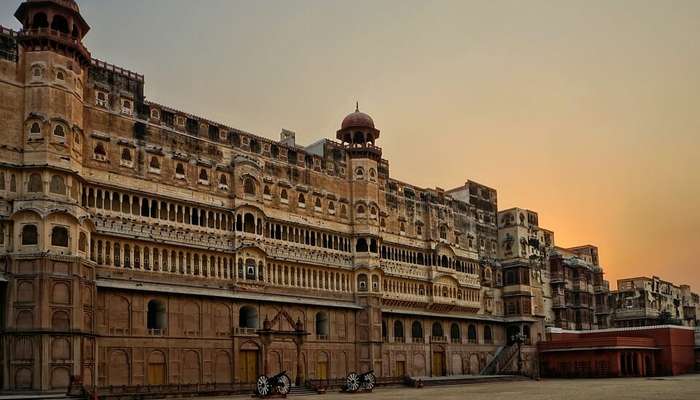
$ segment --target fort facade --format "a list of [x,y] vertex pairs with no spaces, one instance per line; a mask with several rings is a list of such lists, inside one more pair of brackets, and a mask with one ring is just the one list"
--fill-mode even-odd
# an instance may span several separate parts
[[26,0],[15,13],[22,30],[0,30],[0,286],[2,337],[0,374],[3,391],[63,391],[75,375],[87,386],[154,385],[169,383],[251,383],[257,375],[287,371],[293,381],[340,378],[352,371],[373,370],[382,377],[469,374],[516,369],[512,355],[513,341],[522,342],[524,372],[537,370],[535,342],[545,339],[545,326],[588,330],[610,325],[607,286],[593,245],[569,249],[555,247],[553,232],[539,227],[536,213],[522,208],[499,211],[496,190],[472,181],[451,190],[418,187],[391,177],[389,163],[382,155],[379,126],[358,108],[342,119],[334,140],[324,138],[308,146],[297,145],[293,132],[283,130],[279,140],[272,140],[146,100],[142,75],[92,58],[82,41],[90,28],[73,0]]

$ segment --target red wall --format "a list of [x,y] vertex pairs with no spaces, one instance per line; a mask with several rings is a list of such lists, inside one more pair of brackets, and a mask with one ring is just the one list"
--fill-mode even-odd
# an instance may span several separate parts
[[[556,348],[560,349],[578,347],[595,347],[608,346],[614,343],[621,346],[640,345],[652,346],[661,349],[654,352],[656,371],[657,375],[676,375],[694,371],[694,331],[690,329],[685,329],[678,327],[660,327],[658,328],[643,328],[612,330],[606,330],[587,332],[583,331],[575,332],[568,331],[562,332],[552,332],[548,334],[549,342],[541,342],[541,350]],[[551,357],[552,360],[564,358],[567,351]],[[651,340],[640,341],[636,340],[625,340],[625,338],[646,338]],[[580,356],[582,352],[569,352]]]

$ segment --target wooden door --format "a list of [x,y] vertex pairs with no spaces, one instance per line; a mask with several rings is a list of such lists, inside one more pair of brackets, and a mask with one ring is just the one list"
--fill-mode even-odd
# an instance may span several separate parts
[[318,365],[317,372],[317,379],[319,379],[323,380],[328,379],[328,365],[327,361],[322,361],[317,364]]
[[148,363],[148,385],[162,385],[166,383],[166,373],[165,364],[161,363]]
[[239,374],[239,378],[242,383],[255,383],[258,373],[258,352],[254,350],[244,350],[240,352]]
[[396,364],[396,376],[401,377],[405,376],[406,374],[406,362],[404,361],[397,361]]
[[445,361],[445,353],[439,352],[435,352],[433,355],[432,372],[433,376],[444,376],[446,368]]

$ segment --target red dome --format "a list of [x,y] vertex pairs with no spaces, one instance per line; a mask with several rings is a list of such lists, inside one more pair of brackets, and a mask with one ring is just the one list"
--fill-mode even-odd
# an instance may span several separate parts
[[341,125],[341,130],[349,128],[368,128],[375,129],[374,123],[371,117],[364,113],[359,111],[355,111],[344,118]]

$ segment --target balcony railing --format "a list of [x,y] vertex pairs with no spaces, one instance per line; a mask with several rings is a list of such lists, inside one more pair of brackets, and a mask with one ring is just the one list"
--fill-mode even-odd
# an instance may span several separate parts
[[236,327],[234,332],[238,335],[252,335],[256,334],[257,328],[243,327]]
[[19,38],[28,37],[48,37],[63,44],[75,46],[83,55],[89,58],[89,53],[80,40],[80,39],[54,29],[46,28],[34,28],[30,29],[26,29],[19,32]]

